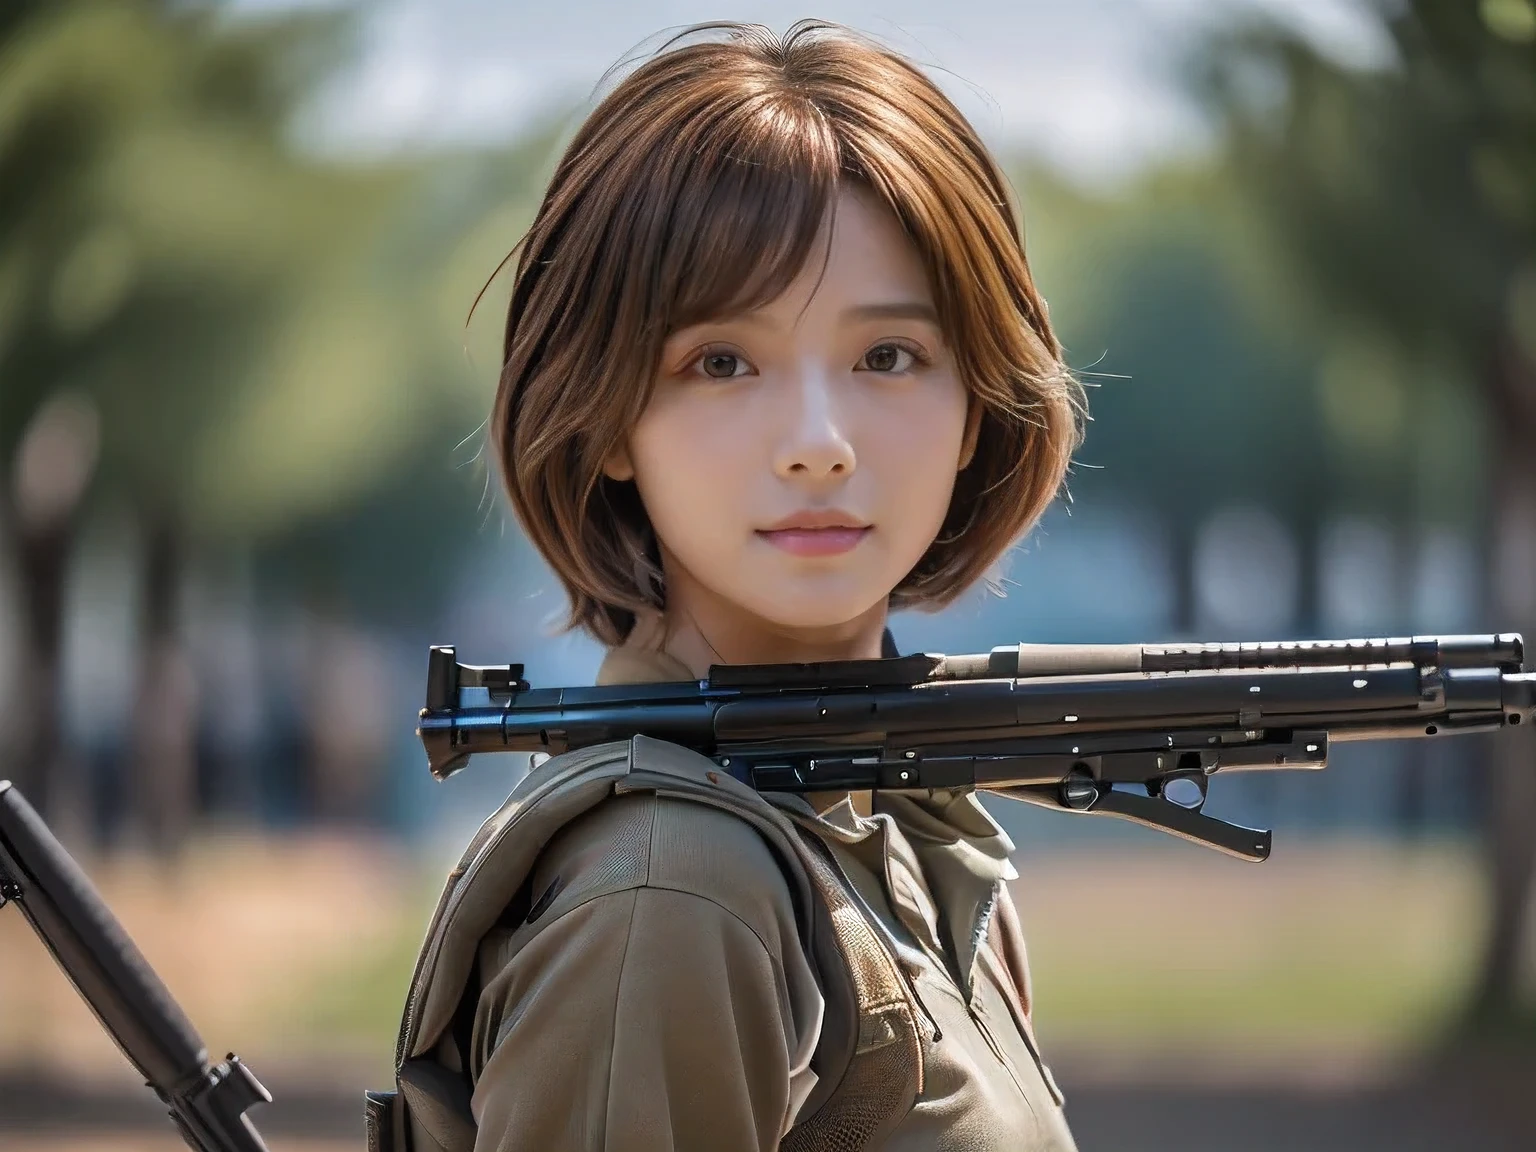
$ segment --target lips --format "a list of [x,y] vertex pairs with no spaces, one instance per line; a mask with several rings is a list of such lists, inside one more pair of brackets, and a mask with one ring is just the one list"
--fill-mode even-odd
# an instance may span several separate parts
[[758,535],[771,544],[794,555],[812,557],[837,555],[852,550],[872,531],[872,526],[846,512],[835,510],[809,510],[789,515],[766,529],[758,530]]

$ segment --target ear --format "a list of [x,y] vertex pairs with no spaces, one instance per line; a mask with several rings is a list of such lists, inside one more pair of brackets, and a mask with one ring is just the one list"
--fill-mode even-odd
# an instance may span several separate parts
[[626,441],[621,440],[612,450],[602,466],[602,473],[610,479],[621,482],[633,480],[635,472]]
[[984,403],[973,394],[969,400],[966,423],[956,472],[965,470],[973,459],[977,445],[981,420],[984,413]]

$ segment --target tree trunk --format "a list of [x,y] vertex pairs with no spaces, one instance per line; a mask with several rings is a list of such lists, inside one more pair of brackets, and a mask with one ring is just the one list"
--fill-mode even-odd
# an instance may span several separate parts
[[[1496,1025],[1521,1009],[1525,941],[1536,861],[1536,730],[1508,728],[1494,740],[1488,780],[1486,842],[1491,883],[1491,926],[1482,966],[1471,1007],[1475,1021]],[[1499,630],[1521,631],[1526,639],[1527,663],[1536,653],[1536,384],[1529,369],[1513,351],[1501,367],[1490,407],[1496,448],[1490,577],[1493,620]]]
[[57,828],[61,806],[75,820],[83,816],[78,780],[70,780],[62,735],[61,682],[65,581],[83,497],[95,472],[99,442],[99,416],[90,399],[69,389],[52,393],[33,411],[0,479],[0,503],[15,534],[23,614],[23,646],[18,688],[20,693],[11,710],[22,729],[10,771],[13,782]]
[[4,772],[46,819],[53,808],[57,765],[63,763],[61,689],[64,583],[74,526],[72,519],[30,526],[8,506],[6,520],[12,527],[16,546],[22,629],[20,664],[15,681],[18,698],[7,707],[18,728],[13,744],[14,754]]
[[177,604],[182,566],[181,541],[174,522],[168,517],[154,516],[145,525],[141,651],[131,766],[130,803],[135,830],[158,855],[174,856],[184,845],[195,810],[195,738],[197,707],[195,679],[178,629]]

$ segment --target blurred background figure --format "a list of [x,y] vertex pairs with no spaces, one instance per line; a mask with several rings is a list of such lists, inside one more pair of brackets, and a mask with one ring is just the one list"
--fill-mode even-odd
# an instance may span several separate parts
[[[507,514],[479,450],[499,360],[500,279],[470,319],[476,295],[524,229],[558,150],[610,65],[701,19],[840,19],[927,64],[1010,167],[1024,210],[1030,256],[1095,415],[1066,499],[1009,559],[1002,597],[978,592],[942,613],[893,622],[904,650],[970,651],[1019,640],[1243,639],[1519,629],[1536,641],[1536,4],[1531,0],[897,0],[830,3],[578,0],[552,7],[478,0],[9,0],[0,24],[0,764],[77,852],[214,1047],[236,1046],[280,1097],[265,1119],[277,1147],[358,1147],[360,1087],[385,1084],[404,986],[441,871],[524,768],[515,757],[490,758],[434,787],[411,736],[428,642],[453,641],[469,662],[523,661],[536,685],[589,682],[601,654],[588,640],[552,634],[560,593]],[[1536,1064],[1536,747],[1511,739],[1342,748],[1325,775],[1220,780],[1212,811],[1279,830],[1275,858],[1257,869],[1142,833],[993,804],[1020,847],[1018,900],[1035,954],[1039,1022],[1084,1149],[1525,1148]],[[0,914],[0,1141],[6,1148],[176,1147],[121,1061],[14,915]]]

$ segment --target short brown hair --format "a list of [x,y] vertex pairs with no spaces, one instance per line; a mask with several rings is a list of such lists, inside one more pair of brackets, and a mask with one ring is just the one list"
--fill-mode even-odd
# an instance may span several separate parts
[[690,29],[625,77],[585,120],[562,156],[533,224],[520,243],[490,434],[507,490],[521,525],[563,583],[571,602],[567,628],[583,627],[608,645],[623,642],[640,611],[665,607],[657,542],[634,485],[605,477],[602,465],[645,409],[664,342],[676,330],[766,304],[782,293],[804,267],[841,184],[858,183],[892,211],[921,256],[961,378],[982,410],[975,456],[960,474],[940,535],[892,594],[890,607],[943,606],[976,581],[1046,509],[1061,483],[1081,433],[1083,392],[1067,369],[1026,262],[1008,182],[965,118],[916,65],[836,24],[802,20],[781,37],[758,25],[705,25]]

